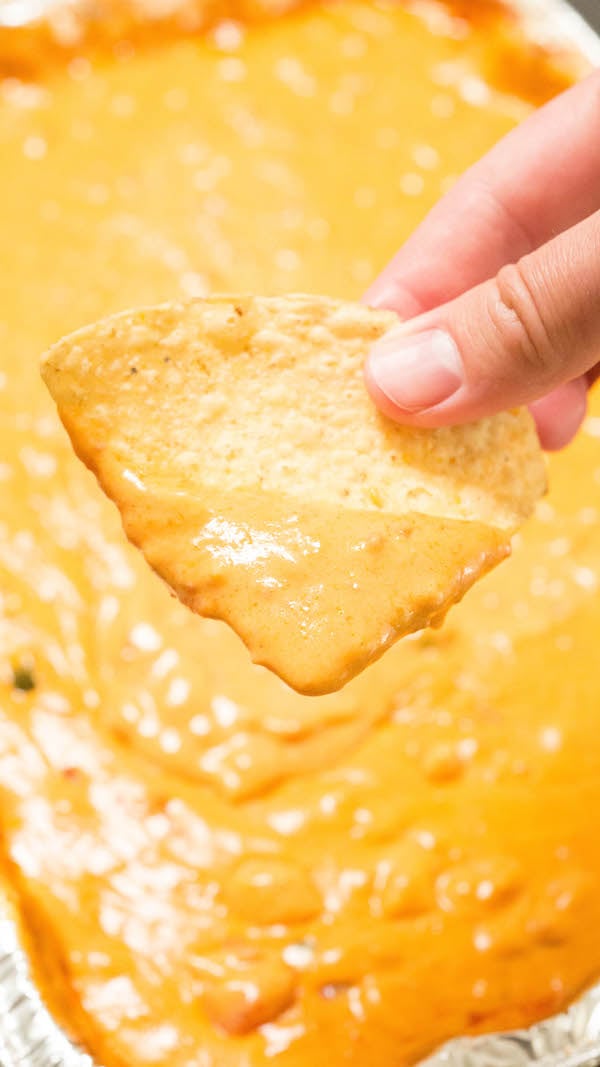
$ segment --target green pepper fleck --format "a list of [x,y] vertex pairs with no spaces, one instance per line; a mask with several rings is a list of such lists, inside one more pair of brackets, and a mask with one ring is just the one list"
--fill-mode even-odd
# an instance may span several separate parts
[[18,666],[13,669],[13,684],[15,688],[25,692],[33,690],[36,684],[32,669],[22,666]]

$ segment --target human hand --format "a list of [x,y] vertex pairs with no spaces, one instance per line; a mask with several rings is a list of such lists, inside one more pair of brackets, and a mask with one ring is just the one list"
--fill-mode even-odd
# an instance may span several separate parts
[[368,389],[379,408],[396,421],[427,428],[464,422],[523,404],[531,406],[543,446],[552,451],[570,442],[585,416],[588,389],[600,371],[600,70],[535,113],[474,165],[433,209],[364,296],[372,306],[392,308],[409,321],[389,333],[372,350],[365,370]]

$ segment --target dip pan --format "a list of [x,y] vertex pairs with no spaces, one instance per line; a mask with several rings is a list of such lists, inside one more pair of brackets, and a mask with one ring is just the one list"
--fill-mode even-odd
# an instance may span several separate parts
[[[563,1013],[543,1021],[530,1029],[472,1038],[456,1038],[422,1062],[422,1067],[524,1067],[533,1063],[549,1067],[592,1067],[600,1062],[600,984],[591,989]],[[8,916],[0,914],[0,1067],[102,1067],[70,1042],[47,1009],[31,976],[26,955],[20,943],[16,926]],[[581,57],[583,68],[600,64],[600,0],[580,0],[572,5],[560,0],[511,0],[534,38],[545,44],[557,45]],[[46,6],[43,0],[25,0],[21,3],[0,0],[0,25],[14,25],[38,18]],[[381,1062],[367,1067],[393,1067]]]

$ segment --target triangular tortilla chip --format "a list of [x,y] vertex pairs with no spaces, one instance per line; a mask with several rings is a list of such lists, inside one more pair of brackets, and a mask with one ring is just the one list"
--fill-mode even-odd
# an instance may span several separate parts
[[225,296],[122,313],[82,330],[56,344],[44,358],[42,372],[77,452],[121,511],[125,531],[176,594],[197,613],[226,620],[243,638],[254,660],[267,666],[302,693],[323,693],[340,687],[401,636],[439,621],[475,580],[508,553],[511,534],[529,514],[545,488],[545,466],[531,418],[526,411],[507,412],[464,427],[423,431],[396,425],[377,412],[365,390],[361,369],[370,344],[398,321],[393,313],[314,296],[263,298]]

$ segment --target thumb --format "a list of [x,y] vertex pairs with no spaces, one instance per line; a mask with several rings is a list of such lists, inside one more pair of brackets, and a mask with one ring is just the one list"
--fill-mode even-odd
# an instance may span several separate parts
[[513,265],[505,266],[495,278],[471,290],[456,299],[389,331],[371,350],[365,370],[367,385],[375,402],[383,413],[410,426],[433,427],[469,421],[523,404],[530,404],[588,372],[600,359],[600,211]]

